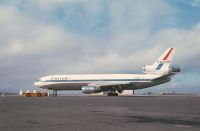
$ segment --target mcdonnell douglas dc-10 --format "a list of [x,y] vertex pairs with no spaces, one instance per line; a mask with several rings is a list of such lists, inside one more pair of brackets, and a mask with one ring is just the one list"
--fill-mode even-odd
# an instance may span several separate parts
[[157,60],[151,65],[144,65],[143,70],[144,74],[93,74],[71,75],[54,75],[46,76],[41,78],[36,82],[33,84],[36,86],[44,89],[53,90],[53,94],[57,96],[57,91],[62,90],[82,90],[82,93],[87,94],[105,92],[105,91],[109,92],[107,96],[118,96],[118,93],[122,93],[124,89],[125,90],[132,90],[141,89],[158,85],[165,83],[170,81],[172,77],[173,76],[177,73],[180,72],[180,68],[171,65],[171,61],[175,51],[174,48],[168,48],[161,56],[158,60]]

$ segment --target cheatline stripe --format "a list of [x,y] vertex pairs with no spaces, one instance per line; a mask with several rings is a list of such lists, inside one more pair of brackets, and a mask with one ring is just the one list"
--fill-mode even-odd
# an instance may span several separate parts
[[98,81],[96,82],[101,81],[148,81],[152,79],[107,79],[105,80],[51,80],[41,81],[44,82],[83,82],[94,81]]

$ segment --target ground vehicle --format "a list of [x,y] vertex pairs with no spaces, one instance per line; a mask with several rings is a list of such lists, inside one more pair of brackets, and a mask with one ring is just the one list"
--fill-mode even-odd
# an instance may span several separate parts
[[20,90],[20,91],[19,95],[22,96],[30,97],[34,96],[39,97],[45,96],[49,96],[49,93],[45,92],[40,92],[36,90],[31,91],[29,90],[25,90],[27,91]]

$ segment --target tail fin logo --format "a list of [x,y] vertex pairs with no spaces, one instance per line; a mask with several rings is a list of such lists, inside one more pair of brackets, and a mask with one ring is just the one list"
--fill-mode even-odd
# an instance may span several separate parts
[[156,70],[160,70],[162,68],[163,64],[164,63],[160,63],[157,67]]
[[171,60],[171,58],[170,58],[172,54],[173,48],[168,48],[168,50],[157,60],[157,64],[158,64],[155,69],[157,70],[161,70],[162,66],[163,67],[163,69],[166,64],[170,64]]
[[163,59],[163,60],[167,60],[168,57],[171,53],[173,49],[174,48],[170,48],[169,52],[167,53]]

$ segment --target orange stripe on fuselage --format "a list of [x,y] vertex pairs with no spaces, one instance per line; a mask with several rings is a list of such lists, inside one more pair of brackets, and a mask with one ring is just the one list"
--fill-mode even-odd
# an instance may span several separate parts
[[163,59],[164,60],[166,60],[172,51],[173,49],[172,47],[170,50]]

